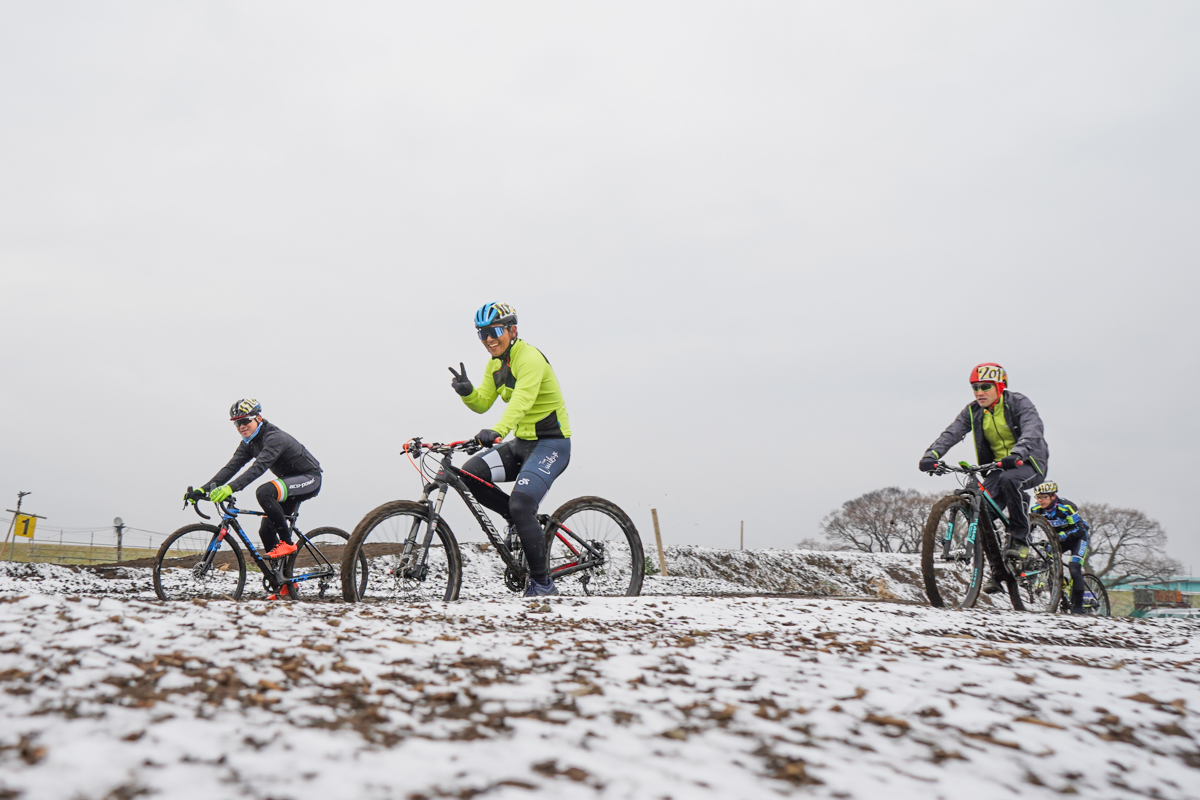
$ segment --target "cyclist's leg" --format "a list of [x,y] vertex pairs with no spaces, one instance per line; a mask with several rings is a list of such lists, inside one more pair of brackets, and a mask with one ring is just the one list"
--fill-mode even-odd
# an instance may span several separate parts
[[1087,553],[1088,541],[1086,537],[1077,533],[1071,535],[1063,542],[1065,550],[1071,553],[1069,568],[1072,581],[1072,587],[1070,601],[1072,613],[1078,614],[1083,613],[1083,605],[1085,590],[1082,565]]
[[1005,509],[1009,520],[1008,531],[1014,540],[1024,543],[1028,542],[1030,524],[1028,515],[1029,497],[1027,489],[1045,480],[1044,474],[1036,469],[1031,463],[1027,462],[1011,470],[1002,470],[994,471],[985,478],[985,487],[1001,507]]
[[548,581],[545,539],[545,532],[536,519],[537,508],[552,484],[568,465],[570,460],[570,439],[537,440],[517,477],[510,501],[512,517],[529,564],[531,579],[541,584]]
[[508,495],[493,484],[514,480],[519,472],[527,452],[521,452],[523,440],[511,440],[471,458],[462,466],[461,470],[479,480],[467,482],[469,489],[484,507],[500,514],[511,526],[512,520],[510,513]]
[[260,537],[267,552],[273,550],[280,538],[290,544],[291,537],[286,517],[294,512],[300,502],[315,496],[319,493],[321,486],[321,474],[280,478],[260,485],[256,491],[256,497],[265,514],[260,525]]

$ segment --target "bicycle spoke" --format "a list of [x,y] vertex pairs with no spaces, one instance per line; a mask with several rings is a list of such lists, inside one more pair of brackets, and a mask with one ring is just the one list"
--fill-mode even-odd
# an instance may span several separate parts
[[427,548],[423,546],[428,530],[427,510],[422,504],[397,500],[375,509],[357,526],[348,546],[353,556],[353,561],[343,561],[341,569],[343,598],[348,600],[377,599],[398,599],[411,601],[456,600],[461,582],[461,557],[450,529],[441,520]]
[[640,538],[631,521],[617,506],[600,498],[585,497],[569,501],[551,516],[559,525],[552,525],[548,535],[548,563],[550,574],[561,593],[569,595],[635,595],[640,593],[644,570],[644,557]]
[[226,538],[214,552],[208,552],[218,529],[211,525],[195,524],[179,529],[163,543],[156,556],[154,570],[154,583],[156,594],[162,600],[221,598],[239,599],[245,584],[246,569],[242,552],[231,540],[232,532],[227,533]]
[[313,600],[341,598],[341,563],[350,535],[335,527],[322,527],[309,532],[296,540],[300,550],[288,558],[284,568],[284,576],[295,581],[292,585],[293,599]]
[[982,531],[972,532],[968,512],[969,508],[965,500],[952,496],[940,500],[931,511],[922,539],[922,570],[928,595],[933,606],[954,608],[971,607],[975,602],[981,578],[982,554],[978,537]]

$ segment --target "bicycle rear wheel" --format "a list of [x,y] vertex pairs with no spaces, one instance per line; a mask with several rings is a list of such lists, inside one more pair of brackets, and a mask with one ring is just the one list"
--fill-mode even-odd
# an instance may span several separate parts
[[617,505],[598,497],[581,497],[569,501],[556,510],[546,525],[548,570],[559,591],[566,595],[636,596],[640,594],[644,576],[645,558],[640,537],[632,521]]
[[341,561],[342,597],[348,602],[370,599],[394,599],[412,601],[452,601],[458,598],[462,576],[461,554],[451,529],[439,515],[428,549],[423,546],[429,531],[427,505],[410,501],[394,501],[381,505],[367,514],[352,533]]
[[922,534],[921,566],[926,592],[932,607],[969,608],[975,605],[982,583],[984,565],[981,540],[970,516],[970,501],[962,496],[952,495],[938,500],[932,508]]
[[1096,616],[1107,617],[1111,616],[1111,608],[1106,590],[1099,578],[1089,573],[1083,576],[1085,590],[1083,606],[1086,614]]
[[1037,613],[1054,613],[1058,608],[1061,598],[1063,582],[1061,553],[1057,535],[1043,516],[1035,515],[1030,519],[1029,555],[1022,563],[1014,565],[1018,591],[1025,610]]
[[[290,585],[295,599],[314,600],[330,598],[340,594],[341,578],[341,563],[344,556],[348,554],[347,546],[350,535],[337,527],[323,527],[301,534],[297,542],[299,548],[296,553],[288,557],[283,570],[284,577],[295,582]],[[360,550],[359,557],[363,561],[359,566],[360,583],[357,589],[359,596],[365,590],[367,571],[366,560]]]
[[241,598],[246,579],[245,558],[231,531],[226,529],[223,541],[210,552],[210,546],[221,531],[215,526],[197,522],[177,530],[164,541],[157,553],[153,569],[153,583],[156,595],[160,600],[213,599],[221,598],[237,600]]

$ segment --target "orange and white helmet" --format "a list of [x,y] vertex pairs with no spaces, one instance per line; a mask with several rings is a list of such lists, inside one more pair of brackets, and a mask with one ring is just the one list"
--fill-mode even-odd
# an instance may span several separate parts
[[992,362],[985,362],[974,367],[970,374],[969,382],[972,384],[984,382],[996,384],[1000,395],[1007,389],[1007,374],[1005,369],[999,364]]

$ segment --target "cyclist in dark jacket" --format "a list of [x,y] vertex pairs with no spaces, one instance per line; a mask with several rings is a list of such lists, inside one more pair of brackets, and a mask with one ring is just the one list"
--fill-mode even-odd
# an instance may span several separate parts
[[[290,532],[286,517],[294,513],[301,502],[316,496],[321,488],[321,466],[308,450],[293,437],[261,417],[261,405],[255,399],[243,399],[234,404],[230,411],[231,420],[243,438],[227,465],[202,487],[212,501],[219,502],[242,490],[269,469],[278,478],[257,487],[256,496],[264,513],[260,527],[260,536],[268,558],[281,558],[296,552],[298,546],[290,541]],[[229,480],[252,459],[254,464],[235,479]]]
[[[996,363],[984,363],[975,367],[969,376],[976,400],[967,406],[929,448],[918,464],[922,471],[931,472],[950,449],[971,433],[979,465],[999,460],[1003,470],[990,473],[984,480],[985,488],[1007,512],[1011,541],[1004,554],[1007,559],[1024,559],[1028,554],[1029,519],[1027,513],[1029,498],[1024,490],[1045,480],[1048,469],[1048,447],[1044,439],[1043,424],[1034,404],[1024,395],[1007,390],[1007,373]],[[983,588],[991,594],[1001,589],[993,577]]]
[[1090,527],[1080,514],[1076,505],[1058,495],[1057,483],[1045,482],[1035,488],[1036,504],[1031,508],[1031,512],[1043,515],[1058,535],[1062,552],[1071,554],[1069,569],[1072,580],[1070,601],[1072,614],[1084,614],[1083,602],[1085,590],[1082,565],[1088,554]]

